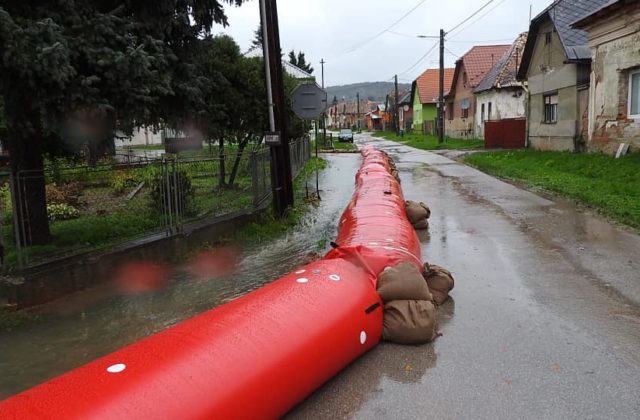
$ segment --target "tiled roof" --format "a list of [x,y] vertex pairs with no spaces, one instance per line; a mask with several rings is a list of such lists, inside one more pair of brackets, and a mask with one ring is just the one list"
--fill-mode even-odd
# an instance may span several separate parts
[[474,90],[477,93],[495,88],[502,88],[512,86],[519,86],[520,84],[516,79],[517,68],[521,61],[523,52],[527,37],[527,32],[519,35],[509,49],[503,55],[500,59],[486,74],[482,80]]
[[480,83],[487,73],[500,59],[509,49],[512,45],[488,45],[486,46],[475,46],[464,55],[456,64],[457,68],[460,62],[463,62],[467,75],[468,85],[472,88],[474,88]]
[[403,95],[399,96],[399,103],[400,105],[404,104],[408,104],[411,105],[411,92],[410,90],[406,92]]
[[598,8],[594,10],[589,14],[582,17],[571,25],[574,28],[583,28],[593,22],[616,11],[625,5],[630,4],[635,4],[638,8],[640,5],[636,0],[611,0],[606,3]]
[[[422,104],[437,103],[439,95],[439,69],[428,69],[415,80],[412,90],[417,86],[420,101]],[[444,94],[446,95],[450,91],[453,78],[454,70],[453,68],[444,68]]]

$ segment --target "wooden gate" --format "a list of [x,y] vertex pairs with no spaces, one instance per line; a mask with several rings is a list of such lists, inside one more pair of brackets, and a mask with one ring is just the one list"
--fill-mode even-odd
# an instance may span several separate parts
[[522,118],[515,118],[513,119],[505,119],[493,121],[485,121],[484,131],[485,136],[484,140],[485,148],[490,149],[498,148],[509,149],[525,148],[526,119]]

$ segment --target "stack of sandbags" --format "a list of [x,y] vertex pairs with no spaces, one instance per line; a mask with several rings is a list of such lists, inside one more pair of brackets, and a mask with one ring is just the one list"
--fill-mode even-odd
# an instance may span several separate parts
[[423,274],[430,291],[433,297],[433,300],[437,305],[441,305],[449,297],[449,293],[454,287],[454,279],[451,272],[437,265],[426,263],[424,265],[424,272]]
[[413,264],[404,262],[392,267],[388,267],[378,276],[378,291],[384,303],[384,313],[383,340],[403,344],[419,344],[433,341],[437,337],[435,307],[432,301],[433,297],[428,286],[418,268]]
[[405,205],[407,216],[414,229],[427,229],[429,226],[428,219],[431,213],[429,207],[424,203],[409,200],[405,202]]
[[399,184],[401,181],[399,176],[399,172],[393,159],[386,153],[384,153],[388,161],[390,173],[397,181]]

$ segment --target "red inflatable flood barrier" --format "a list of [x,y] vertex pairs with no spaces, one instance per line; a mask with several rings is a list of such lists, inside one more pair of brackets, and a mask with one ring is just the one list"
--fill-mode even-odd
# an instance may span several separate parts
[[35,387],[0,403],[0,418],[126,418],[147,419],[172,418],[275,418],[284,414],[347,365],[379,342],[382,328],[382,306],[375,288],[377,274],[386,266],[402,261],[410,261],[421,265],[419,242],[405,215],[404,202],[399,184],[390,174],[386,155],[371,148],[365,148],[363,164],[356,177],[356,190],[341,219],[337,247],[321,260],[310,264],[238,299],[195,317]]

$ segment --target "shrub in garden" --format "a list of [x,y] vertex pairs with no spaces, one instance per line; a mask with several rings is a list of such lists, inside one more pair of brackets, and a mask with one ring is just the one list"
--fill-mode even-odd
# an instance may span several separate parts
[[151,186],[151,195],[153,208],[158,209],[165,213],[170,212],[184,214],[188,212],[193,194],[193,190],[190,179],[185,171],[180,170],[175,172],[164,175],[158,175],[154,177]]
[[111,172],[109,182],[110,186],[116,194],[121,194],[130,189],[132,189],[140,182],[132,171],[119,170]]
[[77,218],[80,216],[79,210],[72,206],[67,204],[61,203],[55,203],[53,204],[47,204],[47,211],[48,217],[50,221],[54,221],[67,220]]
[[48,204],[64,204],[72,206],[78,206],[79,197],[82,191],[82,185],[77,182],[69,182],[71,183],[60,184],[52,183],[46,185],[46,198]]

